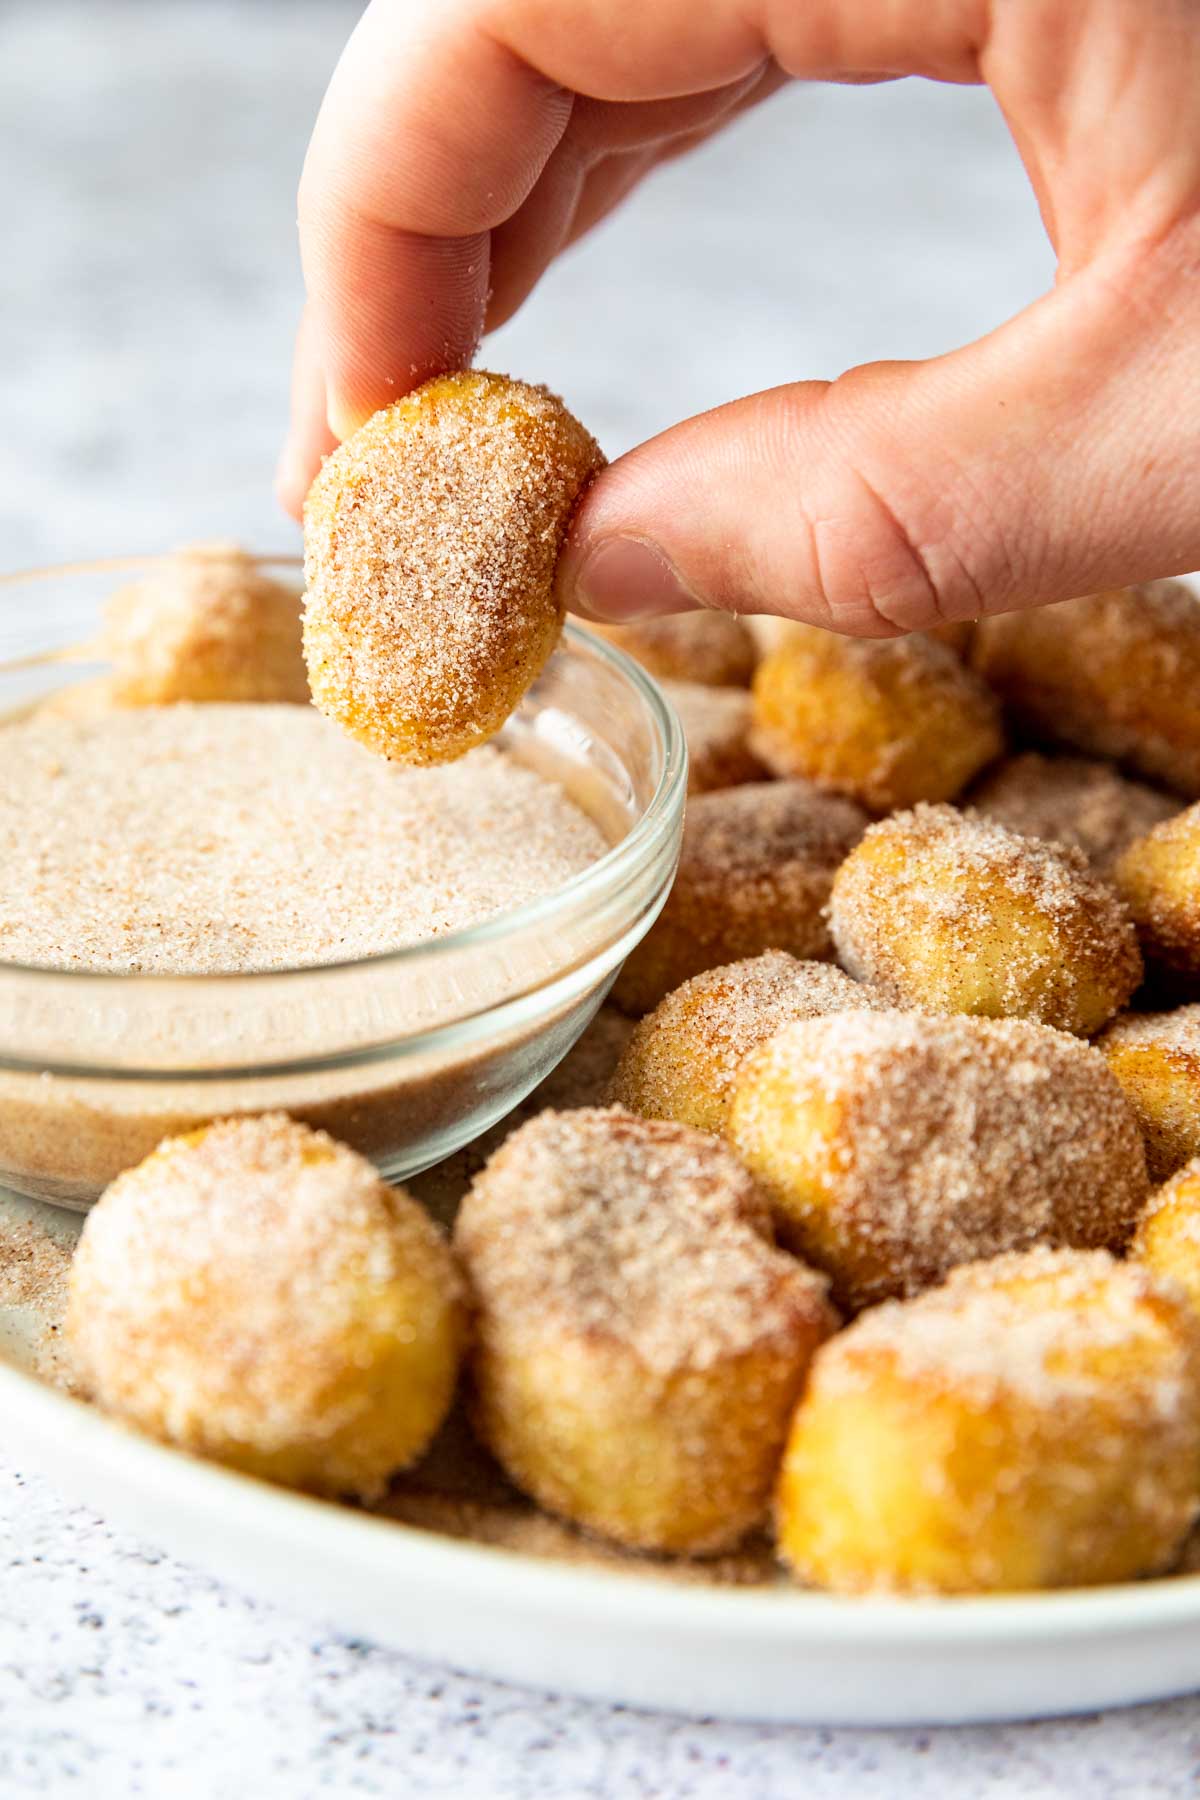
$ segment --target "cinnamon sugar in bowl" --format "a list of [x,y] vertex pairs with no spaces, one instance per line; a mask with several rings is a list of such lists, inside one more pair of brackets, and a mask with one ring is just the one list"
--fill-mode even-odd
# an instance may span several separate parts
[[[0,1186],[83,1209],[119,1171],[139,1161],[161,1138],[221,1116],[283,1109],[347,1141],[399,1179],[442,1159],[513,1108],[565,1054],[596,1010],[621,962],[656,918],[675,870],[687,764],[678,722],[654,686],[622,652],[573,628],[502,732],[447,784],[447,770],[414,772],[432,779],[409,810],[408,837],[386,814],[388,765],[362,770],[362,819],[344,817],[336,781],[292,795],[280,759],[324,754],[325,721],[293,705],[156,708],[119,714],[122,732],[140,749],[156,804],[181,739],[178,812],[166,815],[181,877],[173,886],[150,855],[142,881],[135,840],[115,842],[120,798],[90,755],[99,738],[89,695],[105,693],[99,613],[115,586],[169,559],[71,566],[0,579],[0,804],[8,757],[9,831],[22,820],[18,763],[38,744],[37,780],[76,782],[75,805],[29,805],[32,840],[21,842],[0,898]],[[247,941],[243,870],[236,867],[227,911],[222,877],[204,870],[202,848],[239,823],[246,811],[247,880],[258,885],[255,941]],[[76,936],[69,870],[101,871],[110,846],[124,886],[100,913],[81,899]],[[203,758],[214,747],[233,770],[232,740],[257,757],[253,717],[263,715],[262,783],[209,781]],[[405,878],[375,934],[363,927],[371,877],[401,868]],[[164,945],[196,922],[195,945],[183,956],[155,954],[161,894]],[[433,905],[439,854],[447,858],[450,906]],[[361,754],[329,728],[331,759]],[[294,563],[254,560],[295,584]],[[47,810],[74,839],[52,843]],[[96,931],[121,930],[119,954]],[[141,908],[123,915],[121,890]]]

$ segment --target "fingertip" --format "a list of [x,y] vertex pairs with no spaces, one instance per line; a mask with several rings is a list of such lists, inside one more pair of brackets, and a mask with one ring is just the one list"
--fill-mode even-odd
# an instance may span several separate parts
[[618,535],[599,539],[577,549],[569,548],[558,569],[558,589],[569,609],[585,618],[604,623],[621,623],[644,617],[695,610],[702,602],[686,585],[674,565],[658,545],[641,537]]
[[299,445],[290,440],[284,446],[277,465],[274,482],[274,493],[281,507],[297,521],[302,521],[304,503],[320,460],[306,455]]

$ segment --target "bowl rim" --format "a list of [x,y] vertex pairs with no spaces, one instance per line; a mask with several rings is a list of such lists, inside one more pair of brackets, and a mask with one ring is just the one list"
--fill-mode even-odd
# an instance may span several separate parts
[[[101,984],[111,993],[141,986],[147,992],[163,991],[167,985],[201,987],[332,977],[339,971],[423,966],[520,935],[565,912],[585,909],[593,899],[623,887],[682,809],[687,783],[687,745],[677,712],[655,681],[622,649],[568,617],[554,655],[565,642],[570,649],[592,654],[612,669],[638,697],[657,734],[662,748],[662,769],[655,791],[625,836],[588,867],[548,893],[463,928],[413,944],[359,958],[254,970],[195,973],[145,973],[58,967],[0,959],[0,979]],[[106,571],[152,569],[180,553],[164,553],[77,561],[0,573],[0,591],[29,582]],[[247,553],[255,567],[303,568],[303,559],[296,554]],[[188,553],[205,555],[204,546]]]

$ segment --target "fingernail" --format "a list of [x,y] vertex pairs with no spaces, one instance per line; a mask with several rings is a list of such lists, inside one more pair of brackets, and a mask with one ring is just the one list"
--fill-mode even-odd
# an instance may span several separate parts
[[632,537],[606,538],[586,554],[570,585],[569,600],[574,609],[601,622],[622,622],[644,616],[693,610],[700,603],[686,587],[675,568],[656,546]]
[[371,414],[354,408],[344,396],[330,395],[328,399],[326,418],[329,429],[339,443],[343,442],[361,426]]
[[308,485],[309,472],[305,456],[296,444],[290,441],[285,444],[278,460],[275,477],[275,490],[282,504],[290,511],[298,513],[303,505]]

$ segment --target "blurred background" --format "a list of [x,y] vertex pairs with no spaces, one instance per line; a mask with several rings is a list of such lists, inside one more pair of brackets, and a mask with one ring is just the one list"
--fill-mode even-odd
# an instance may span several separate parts
[[[294,195],[305,144],[328,75],[361,7],[344,0],[0,0],[0,568],[230,535],[265,549],[295,548],[299,535],[272,500],[272,473],[286,414],[291,339],[301,301]],[[794,87],[688,160],[656,174],[619,214],[561,262],[516,320],[484,345],[484,363],[556,387],[614,455],[675,419],[762,386],[835,374],[861,359],[929,356],[977,335],[1032,299],[1050,283],[1053,262],[1005,124],[987,93],[911,82],[861,90]]]

